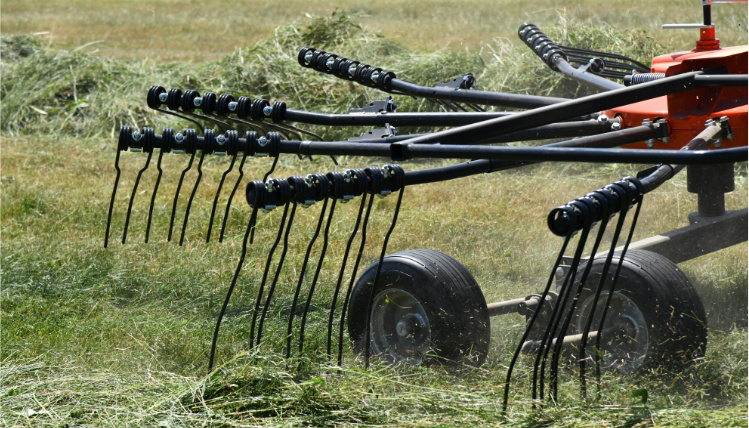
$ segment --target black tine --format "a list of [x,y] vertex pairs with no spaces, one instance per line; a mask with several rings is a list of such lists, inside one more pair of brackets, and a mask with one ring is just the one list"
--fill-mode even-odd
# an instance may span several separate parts
[[283,235],[284,230],[289,209],[289,205],[285,204],[284,211],[279,226],[277,236],[269,251],[260,286],[258,290],[255,306],[251,323],[250,340],[250,349],[254,347],[255,343],[254,339],[257,316],[260,310],[260,307],[264,291],[264,289],[274,253]]
[[120,151],[118,147],[116,154],[115,162],[114,164],[116,171],[116,175],[113,188],[109,209],[105,234],[104,247],[107,248],[108,246],[109,235],[110,233],[111,221],[115,199],[121,173],[121,170],[119,166]]
[[[329,234],[330,228],[337,204],[337,200],[333,199],[328,216],[328,220],[324,231],[323,244],[318,262],[308,295],[303,314],[300,327],[299,348],[300,354],[303,350],[304,336],[306,322],[312,299],[319,276],[327,249],[329,241]],[[329,352],[329,344],[328,346],[328,354]]]
[[233,198],[244,175],[243,168],[247,157],[247,153],[243,151],[243,155],[238,168],[238,172],[239,174],[231,193],[230,193],[225,210],[224,217],[222,221],[222,225],[219,238],[219,242],[223,241],[225,230]]
[[157,162],[157,167],[158,173],[152,194],[149,210],[145,235],[145,242],[148,243],[152,221],[153,210],[155,205],[155,200],[162,176],[163,171],[161,165],[163,154],[171,151],[171,147],[173,138],[173,129],[169,128],[164,128],[162,132],[162,146],[160,149],[159,156]]
[[352,244],[357,234],[362,218],[367,198],[365,192],[362,196],[356,221],[352,231],[347,241],[347,243],[342,260],[341,266],[329,314],[327,344],[327,353],[329,359],[331,355],[332,341],[332,330],[335,311],[338,297],[345,272],[347,262]]
[[292,207],[284,236],[283,246],[275,274],[268,291],[265,302],[258,325],[257,338],[257,344],[260,345],[264,323],[277,284],[285,259],[288,248],[289,235],[292,228],[294,218],[297,206],[297,202],[291,202]]
[[505,382],[502,412],[506,415],[509,397],[509,391],[512,373],[517,360],[520,354],[524,344],[528,338],[540,313],[544,310],[544,303],[554,282],[557,270],[561,262],[567,247],[573,234],[571,229],[570,232],[566,237],[559,253],[544,290],[541,295],[540,302],[534,311],[529,321],[510,362],[507,373]]
[[[615,273],[613,279],[605,305],[603,306],[603,310],[597,331],[602,332],[608,310],[614,292],[616,288],[617,281],[624,258],[633,237],[633,234],[638,220],[642,203],[642,195],[640,194],[636,202],[636,207],[625,244],[620,254],[619,262]],[[596,378],[600,393],[600,362],[597,356],[596,367]],[[596,340],[595,349],[600,349],[601,334],[597,334]]]
[[156,179],[154,188],[149,208],[149,212],[148,216],[144,242],[148,243],[149,239],[150,229],[151,228],[153,211],[156,197],[163,171],[161,165],[163,155],[164,151],[161,149],[157,161],[157,166],[158,174]]
[[558,327],[558,323],[563,311],[570,293],[570,289],[573,287],[577,268],[585,246],[590,228],[589,227],[582,230],[571,266],[564,279],[557,302],[552,311],[550,319],[541,341],[541,346],[534,362],[534,367],[532,387],[532,398],[536,400],[536,387],[538,384],[538,397],[543,399],[545,365],[548,354],[551,348],[551,338]]
[[362,229],[360,245],[348,286],[343,305],[341,317],[341,321],[339,331],[338,345],[339,349],[338,358],[338,365],[342,365],[343,340],[343,336],[348,304],[349,302],[350,296],[356,277],[366,241],[367,231],[367,227],[370,216],[374,198],[374,195],[370,195],[366,213],[362,225]]
[[125,244],[126,240],[129,223],[131,215],[131,212],[135,196],[136,196],[139,182],[143,173],[148,169],[152,156],[152,152],[149,152],[144,166],[140,169],[135,181],[131,195],[128,207],[125,223],[122,239],[122,244]]
[[272,174],[276,167],[279,159],[279,157],[275,157],[270,169],[268,170],[264,176],[263,181],[263,182],[267,181],[267,180],[271,173]]
[[[605,216],[600,223],[597,235],[590,253],[588,261],[581,276],[579,281],[576,281],[577,285],[574,297],[568,308],[566,317],[559,331],[555,345],[550,373],[553,391],[553,399],[556,403],[557,398],[558,384],[558,366],[564,338],[574,315],[580,296],[593,265],[593,261],[600,245],[608,223],[609,217]],[[584,381],[581,385],[581,393],[584,393]]]
[[371,309],[375,295],[374,292],[379,282],[383,260],[385,256],[389,240],[396,225],[405,187],[401,187],[396,204],[391,224],[384,239],[373,285],[370,291],[369,301],[367,307],[365,346],[365,367],[369,368],[370,346],[371,328],[370,324],[371,320]]
[[586,380],[585,376],[586,368],[586,351],[588,338],[598,304],[597,303],[600,298],[613,258],[621,232],[623,228],[627,212],[626,206],[620,212],[616,227],[612,238],[611,245],[604,264],[598,284],[596,288],[593,300],[594,303],[586,320],[581,339],[579,357],[579,375],[581,387],[581,396],[586,397]]
[[168,241],[170,242],[172,238],[173,227],[175,218],[176,210],[181,189],[185,176],[191,168],[194,161],[195,156],[195,152],[192,152],[187,167],[182,171],[177,187],[173,203],[173,207],[171,216],[170,221],[168,237]]
[[215,353],[219,331],[222,320],[229,302],[243,265],[247,249],[248,239],[250,232],[254,229],[257,217],[258,206],[254,206],[253,210],[244,236],[240,258],[225,299],[218,317],[213,336],[210,354],[208,371],[210,372],[213,366]]
[[230,165],[227,169],[223,174],[220,181],[213,204],[210,218],[208,230],[206,236],[206,243],[210,242],[210,238],[214,219],[216,209],[220,194],[226,177],[230,172],[233,168],[238,154],[234,154],[231,160]]
[[181,233],[179,245],[182,246],[184,241],[185,234],[189,219],[190,212],[192,203],[197,190],[202,178],[202,165],[207,151],[203,150],[200,157],[197,168],[198,175],[190,197],[187,204],[183,221],[183,225]]
[[314,232],[307,247],[301,270],[295,291],[294,297],[292,303],[287,330],[287,339],[286,358],[290,357],[292,337],[293,321],[297,305],[309,259],[313,246],[316,241],[319,234],[322,229],[322,225],[325,217],[328,202],[327,197],[323,203],[315,231]]

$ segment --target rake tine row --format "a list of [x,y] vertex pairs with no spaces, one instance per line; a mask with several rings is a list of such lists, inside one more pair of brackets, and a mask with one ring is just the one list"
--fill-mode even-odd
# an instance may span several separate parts
[[[304,333],[309,312],[327,248],[330,228],[337,203],[363,196],[355,224],[348,241],[328,317],[327,337],[328,355],[330,359],[333,334],[333,323],[351,246],[360,228],[361,239],[349,285],[346,291],[341,316],[341,325],[345,324],[347,304],[362,256],[366,240],[367,226],[372,210],[375,195],[385,196],[394,191],[400,190],[393,221],[383,244],[383,253],[394,227],[404,186],[405,171],[397,165],[387,165],[381,169],[376,167],[349,170],[344,173],[335,171],[324,174],[310,174],[305,178],[294,176],[284,179],[271,179],[266,182],[251,181],[247,190],[247,201],[253,208],[253,214],[244,237],[242,253],[216,325],[209,364],[213,365],[215,351],[220,324],[243,265],[248,245],[253,243],[253,239],[258,210],[267,213],[283,205],[283,211],[274,242],[271,244],[256,295],[250,328],[249,347],[254,348],[261,344],[270,308],[280,285],[279,280],[289,246],[290,235],[298,206],[307,208],[318,202],[323,202],[313,234],[307,246],[300,274],[293,290],[293,300],[286,328],[286,356],[291,356],[294,326],[305,275],[312,251],[321,231],[327,214],[322,247],[320,251],[317,266],[303,306],[299,330],[298,347],[300,353],[304,348]],[[338,335],[338,361],[342,361],[343,328]],[[276,258],[275,271],[271,279],[270,274]],[[281,248],[280,256],[274,257],[280,244]],[[329,199],[333,199],[328,213]],[[365,216],[363,208],[366,203],[367,207]]]
[[[156,167],[158,171],[150,200],[145,236],[145,242],[149,242],[156,196],[163,177],[162,161],[164,153],[182,153],[190,156],[186,165],[180,174],[173,200],[168,231],[167,241],[171,241],[175,233],[174,228],[180,196],[187,176],[191,170],[196,169],[196,178],[187,201],[180,233],[179,245],[183,245],[188,227],[191,208],[203,176],[203,164],[206,155],[215,154],[231,156],[229,166],[222,174],[213,202],[206,238],[206,242],[210,242],[210,237],[216,217],[216,209],[228,175],[233,171],[237,158],[241,154],[236,181],[233,185],[225,208],[219,240],[223,241],[232,200],[244,176],[243,169],[247,156],[260,157],[274,156],[274,160],[270,170],[266,174],[266,179],[275,167],[279,152],[278,148],[281,140],[280,134],[273,132],[260,137],[253,131],[247,131],[241,139],[236,129],[217,134],[212,128],[205,130],[203,136],[199,136],[195,130],[189,128],[176,133],[172,128],[164,128],[161,135],[156,135],[152,128],[144,127],[142,131],[134,130],[129,126],[122,126],[120,130],[118,148],[114,166],[117,172],[110,202],[104,246],[108,246],[115,200],[121,174],[120,151],[143,152],[148,154],[145,164],[138,172],[128,205],[122,239],[122,244],[126,243],[135,198],[142,177],[149,168],[154,151],[158,149],[159,153]],[[197,166],[193,168],[197,153],[199,153]]]

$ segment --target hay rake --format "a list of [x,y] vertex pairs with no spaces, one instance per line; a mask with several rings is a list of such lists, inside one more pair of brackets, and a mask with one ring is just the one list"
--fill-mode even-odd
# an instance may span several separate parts
[[[277,209],[282,213],[259,280],[251,316],[249,347],[258,347],[269,329],[270,314],[284,282],[280,281],[298,209],[320,206],[296,280],[290,285],[291,305],[280,328],[286,357],[303,352],[311,307],[322,282],[333,289],[325,319],[327,357],[342,364],[346,324],[352,345],[368,365],[372,355],[394,363],[482,364],[488,354],[490,317],[513,313],[526,316],[526,328],[510,361],[505,384],[505,408],[514,369],[520,354],[533,354],[532,398],[556,401],[560,362],[569,360],[578,366],[581,395],[586,396],[589,366],[599,380],[602,369],[631,374],[655,365],[685,363],[704,354],[707,334],[704,309],[693,286],[675,264],[746,240],[747,210],[726,212],[723,193],[733,190],[733,163],[747,160],[747,47],[721,48],[713,33],[709,1],[703,1],[705,18],[695,50],[654,58],[651,68],[624,56],[557,45],[535,25],[523,23],[517,34],[552,69],[603,91],[577,100],[473,90],[475,79],[471,73],[428,88],[398,78],[394,72],[307,46],[297,54],[301,66],[393,94],[433,99],[443,112],[399,113],[391,96],[339,115],[290,109],[285,102],[154,86],[148,91],[147,104],[151,109],[189,121],[197,127],[183,130],[121,127],[115,164],[116,173],[104,243],[109,245],[111,223],[120,176],[120,151],[142,152],[148,155],[134,182],[126,213],[121,243],[126,242],[132,209],[142,175],[149,169],[155,149],[157,174],[149,205],[145,242],[149,241],[154,206],[162,175],[162,156],[168,152],[188,155],[173,198],[167,241],[176,236],[176,213],[186,174],[195,166],[197,175],[185,207],[179,241],[183,245],[194,198],[202,179],[205,155],[223,154],[232,157],[217,186],[205,240],[210,241],[228,175],[237,167],[237,178],[229,191],[218,240],[224,239],[231,204],[242,181],[248,157],[273,159],[264,178],[248,182],[244,196],[251,210],[243,238],[241,254],[215,326],[208,367],[213,367],[221,323],[238,281],[260,217]],[[656,165],[552,209],[547,218],[549,230],[564,241],[541,293],[488,305],[475,279],[457,260],[438,251],[420,249],[387,254],[388,241],[395,228],[405,187],[515,168],[538,162],[642,163]],[[644,197],[686,167],[690,192],[698,193],[698,212],[691,215],[688,227],[638,242],[631,242]],[[397,164],[270,179],[280,155],[388,157],[394,162],[422,158],[469,159],[450,166],[407,171]],[[398,195],[378,259],[359,273],[375,201],[394,193]],[[330,244],[331,225],[342,204],[358,199],[337,275],[322,269]],[[376,127],[373,131],[342,141],[326,141],[298,124]],[[536,147],[489,145],[499,142],[565,139]],[[420,134],[397,135],[395,127],[441,128]],[[486,111],[499,106],[513,111]],[[317,264],[311,257],[317,246]]]

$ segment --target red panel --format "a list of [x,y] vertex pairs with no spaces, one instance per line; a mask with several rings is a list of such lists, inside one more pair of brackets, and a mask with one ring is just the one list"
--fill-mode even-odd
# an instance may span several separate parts
[[[607,111],[607,115],[621,117],[624,127],[640,126],[645,119],[655,120],[664,118],[668,120],[672,132],[667,144],[658,140],[653,148],[664,149],[679,149],[704,129],[706,120],[727,116],[734,133],[734,141],[724,141],[722,147],[747,146],[747,87],[703,87],[629,105]],[[665,74],[670,76],[691,71],[719,68],[730,74],[747,74],[749,59],[747,45],[713,50],[697,49],[687,52],[681,52],[660,56],[653,59],[651,71]],[[638,148],[647,148],[643,142],[627,147]]]

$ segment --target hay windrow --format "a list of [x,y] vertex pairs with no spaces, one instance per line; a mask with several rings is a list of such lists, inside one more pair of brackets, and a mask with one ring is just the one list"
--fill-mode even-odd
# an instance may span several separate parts
[[[590,93],[574,82],[552,73],[519,41],[499,39],[479,51],[414,52],[382,36],[365,31],[353,20],[345,15],[334,14],[327,17],[312,17],[304,22],[281,27],[271,36],[253,45],[238,49],[219,61],[189,66],[179,63],[160,64],[149,61],[128,61],[103,57],[81,51],[59,49],[28,36],[8,36],[2,38],[3,51],[1,100],[3,119],[1,130],[7,135],[32,134],[65,134],[82,137],[114,135],[120,125],[165,127],[178,127],[174,118],[156,114],[145,106],[145,94],[152,84],[177,87],[285,101],[290,108],[329,112],[345,112],[375,99],[385,98],[383,93],[302,68],[297,64],[296,55],[301,47],[310,46],[368,62],[396,72],[399,77],[422,85],[432,85],[469,72],[476,74],[478,89],[569,97]],[[653,40],[641,33],[563,24],[551,29],[550,35],[565,44],[601,49],[611,44],[621,53],[645,60],[663,49]],[[423,111],[435,108],[427,101],[397,96],[399,111]],[[344,139],[361,130],[312,128],[329,139]]]

